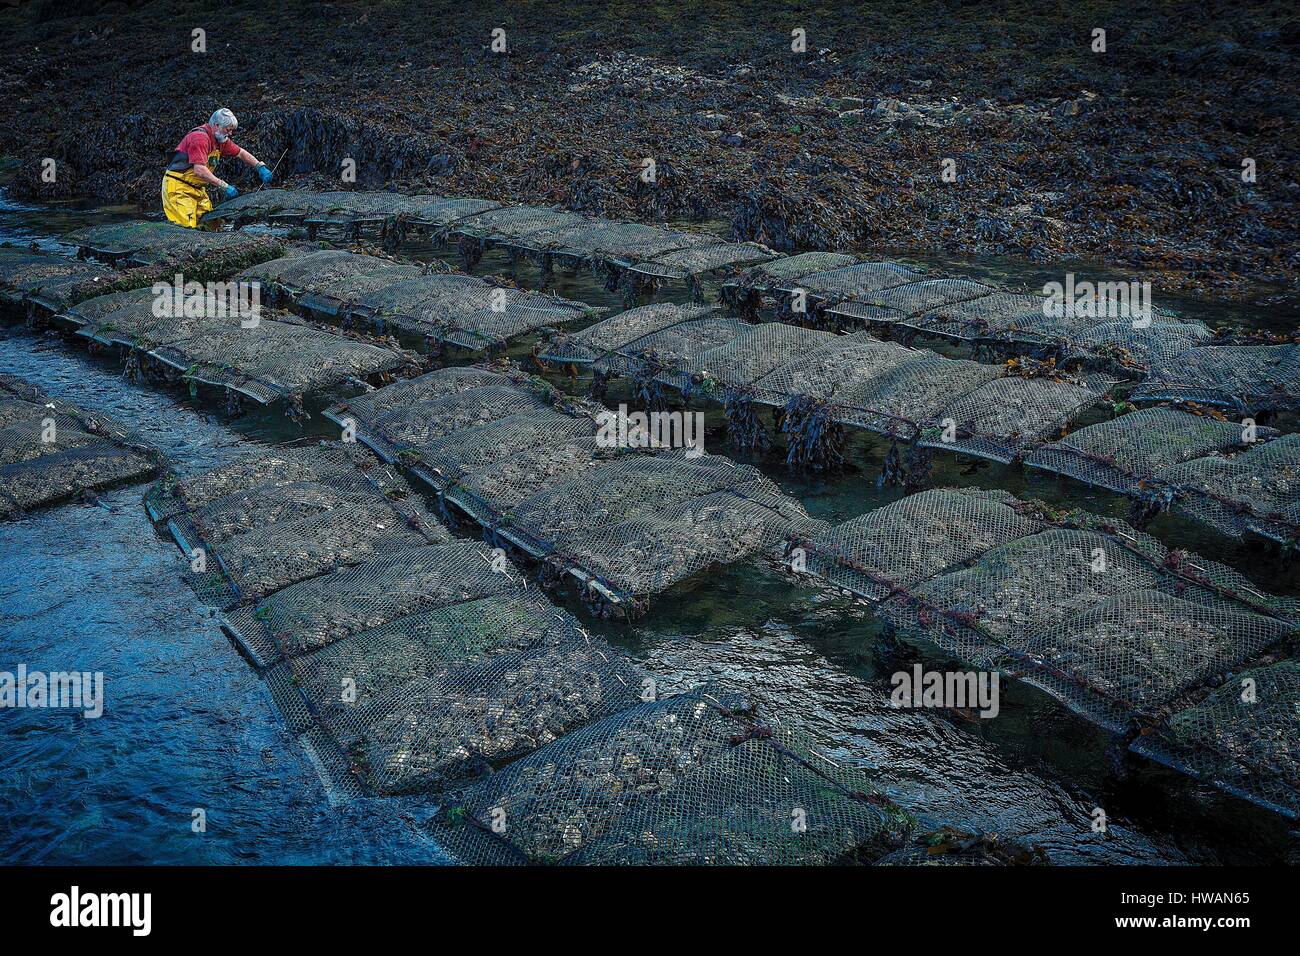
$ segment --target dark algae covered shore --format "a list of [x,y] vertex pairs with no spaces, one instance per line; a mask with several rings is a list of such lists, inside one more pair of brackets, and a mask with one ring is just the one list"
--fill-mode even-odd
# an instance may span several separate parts
[[[1244,295],[1253,283],[1278,292],[1294,283],[1297,262],[1296,57],[1300,20],[1287,4],[1068,2],[886,2],[866,6],[830,2],[512,3],[192,2],[117,2],[89,7],[43,0],[0,12],[0,84],[9,120],[0,126],[0,152],[16,160],[13,193],[26,198],[157,202],[159,172],[176,137],[208,115],[216,98],[240,114],[240,143],[277,168],[277,181],[339,188],[343,160],[355,160],[355,184],[542,204],[642,221],[703,217],[728,223],[735,235],[783,250],[849,247],[1102,261],[1136,272],[1163,288]],[[255,180],[241,169],[225,173],[243,190]],[[191,52],[195,29],[204,30],[205,53]],[[55,182],[42,176],[45,157],[58,163]],[[496,28],[504,30],[504,52],[492,48]]]

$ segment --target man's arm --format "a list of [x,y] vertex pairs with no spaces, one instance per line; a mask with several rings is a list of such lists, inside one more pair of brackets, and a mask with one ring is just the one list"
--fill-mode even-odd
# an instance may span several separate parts
[[225,190],[228,184],[223,180],[216,176],[206,164],[194,163],[191,168],[193,173],[199,178],[205,182],[219,189]]
[[266,184],[270,182],[272,178],[272,174],[270,170],[267,166],[246,150],[241,147],[238,151],[237,158],[250,165],[256,168],[262,183]]

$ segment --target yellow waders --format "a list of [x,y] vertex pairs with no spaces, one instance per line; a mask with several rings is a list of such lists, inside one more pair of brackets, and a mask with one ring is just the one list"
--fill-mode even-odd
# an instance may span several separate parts
[[[214,207],[207,191],[207,184],[196,176],[191,168],[180,172],[169,170],[163,173],[161,196],[164,211],[170,221],[189,228],[197,228],[200,216]],[[215,151],[208,155],[207,168],[212,169],[221,155]]]

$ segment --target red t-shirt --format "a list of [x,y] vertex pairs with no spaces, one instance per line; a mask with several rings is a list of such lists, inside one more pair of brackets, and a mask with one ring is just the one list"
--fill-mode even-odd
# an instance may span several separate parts
[[229,138],[223,143],[218,144],[211,126],[206,124],[187,133],[177,145],[174,150],[185,154],[191,164],[207,164],[209,154],[215,150],[222,156],[231,157],[239,154],[240,148]]

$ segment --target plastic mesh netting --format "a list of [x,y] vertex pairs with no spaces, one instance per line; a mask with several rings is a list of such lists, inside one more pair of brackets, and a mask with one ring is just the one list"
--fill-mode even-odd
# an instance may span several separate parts
[[1026,456],[1025,465],[1062,474],[1126,495],[1138,497],[1160,496],[1163,485],[1158,477],[1164,468],[1195,458],[1240,447],[1244,444],[1243,427],[1237,424],[1162,407],[1136,411],[1113,420],[1085,427]]
[[265,405],[283,398],[296,403],[306,394],[360,382],[410,365],[410,356],[391,348],[377,346],[298,319],[287,313],[263,308],[247,314],[225,314],[223,309],[195,308],[196,315],[158,316],[155,298],[145,289],[88,300],[64,312],[64,318],[82,327],[77,334],[107,345],[116,345],[129,349],[128,362],[136,363],[139,353],[180,372],[183,380],[227,388]]
[[987,550],[972,566],[941,575],[887,601],[880,608],[881,615],[902,630],[924,636],[971,665],[1001,669],[1043,689],[1078,712],[1113,731],[1124,731],[1135,718],[1152,719],[1184,693],[1247,661],[1290,633],[1295,625],[1237,574],[1194,555],[1171,557],[1182,566],[1177,572],[1144,551],[1164,548],[1129,528],[1117,527],[1111,532],[1083,527],[1054,527]]
[[574,618],[532,593],[471,600],[408,615],[287,661],[268,674],[268,683],[294,731],[305,732],[315,723],[325,730],[349,772],[364,791],[382,794],[439,793],[552,742],[576,728],[639,702],[645,679],[641,671],[613,648],[585,633]]
[[394,549],[371,561],[292,584],[256,603],[227,613],[223,624],[259,666],[268,666],[283,657],[292,657],[326,646],[351,635],[380,626],[405,615],[495,595],[515,593],[522,589],[522,578],[503,559],[480,542],[453,543]]
[[354,421],[358,437],[389,459],[402,459],[453,503],[501,537],[588,583],[606,600],[635,604],[639,596],[656,593],[712,564],[740,560],[767,549],[796,523],[808,520],[805,511],[754,468],[683,449],[634,448],[601,438],[595,416],[577,406],[554,407],[558,397],[495,373],[469,369],[446,369],[379,391],[326,413],[335,421]]
[[333,315],[343,312],[365,293],[423,275],[423,269],[417,265],[400,263],[375,256],[332,250],[321,250],[279,258],[252,266],[235,276],[236,281],[257,282],[275,294],[282,294],[313,310]]
[[652,305],[623,311],[576,333],[559,333],[540,350],[539,356],[542,360],[561,363],[590,364],[613,352],[631,349],[637,341],[645,337],[694,320],[717,315],[720,311],[710,306],[685,306],[672,303],[659,303]]
[[235,222],[303,221],[309,218],[361,219],[400,216],[424,225],[441,226],[460,218],[498,207],[497,203],[487,200],[429,195],[404,195],[396,193],[349,191],[318,192],[278,189],[262,189],[224,202],[203,218]]
[[785,558],[801,560],[804,570],[868,600],[882,601],[899,589],[913,587],[946,570],[976,558],[992,548],[1040,531],[1045,524],[1024,504],[1006,492],[971,489],[932,489],[909,496],[838,525],[817,523],[787,545]]
[[1132,319],[1103,322],[1067,335],[1061,350],[1063,360],[1079,359],[1104,362],[1120,371],[1141,371],[1161,366],[1171,358],[1210,341],[1213,333],[1202,323],[1181,321],[1168,316],[1154,315],[1149,325],[1136,326]]
[[750,445],[763,439],[747,434],[758,427],[746,406],[756,403],[783,408],[792,464],[835,456],[829,449],[843,439],[834,430],[838,425],[862,428],[918,442],[923,447],[957,451],[1008,462],[1027,449],[1054,437],[1077,415],[1100,398],[1115,382],[1102,376],[1021,378],[1009,376],[1003,367],[956,359],[882,340],[864,332],[840,336],[778,323],[755,325],[735,321],[706,308],[659,304],[627,311],[572,335],[559,335],[539,353],[543,361],[594,365],[596,372],[622,374],[641,381],[640,395],[653,403],[658,397],[647,380],[724,402],[737,439]]
[[1297,744],[1297,708],[1300,704],[1300,662],[1289,660],[1242,671],[1206,696],[1204,700],[1172,715],[1163,727],[1134,741],[1132,750],[1289,817],[1300,818],[1300,748]]
[[1102,398],[1115,384],[1114,380],[1091,372],[1084,378],[1037,378],[1007,377],[995,379],[951,400],[935,413],[918,444],[1008,463],[1045,441],[1060,434],[1075,418]]
[[437,340],[469,350],[481,350],[504,345],[514,338],[534,332],[590,319],[598,313],[591,307],[555,296],[494,286],[486,281],[464,282],[461,276],[437,275],[401,283],[362,297],[358,302],[356,313],[383,327],[392,325],[424,336],[426,340]]
[[1028,441],[1063,426],[1104,392],[1110,381],[1077,382],[1042,379],[1029,386],[1002,380],[1002,369],[981,363],[949,358],[873,338],[865,332],[834,338],[753,382],[749,388],[754,401],[786,408],[786,435],[797,439],[791,450],[813,457],[830,424],[844,424],[909,438],[923,438],[927,447],[943,447],[1008,460]]
[[475,351],[506,344],[510,339],[539,329],[569,324],[596,316],[597,310],[584,304],[549,295],[496,286],[487,280],[455,274],[425,274],[423,269],[367,255],[325,251],[264,263],[246,271],[237,278],[268,283],[304,308],[340,318],[346,325],[362,322],[382,330],[393,328],[422,336],[425,341],[445,342]]
[[1154,364],[1147,378],[1133,393],[1134,400],[1189,402],[1225,407],[1246,412],[1274,410],[1294,410],[1300,407],[1300,345],[1250,346],[1242,345],[1192,347]]
[[[194,478],[165,480],[149,497],[153,513],[168,520],[171,532],[191,560],[191,585],[210,603],[223,609],[262,598],[293,583],[375,558],[391,549],[447,542],[450,536],[410,490],[405,481],[362,448],[338,445],[254,456]],[[214,498],[212,492],[223,487],[233,489]]]
[[1236,455],[1212,455],[1169,466],[1160,472],[1159,480],[1176,490],[1176,502],[1180,510],[1226,534],[1238,537],[1251,532],[1290,546],[1300,545],[1300,435],[1291,434],[1258,444]]
[[858,772],[837,767],[810,751],[797,736],[763,722],[750,704],[734,695],[707,688],[630,708],[577,731],[448,798],[433,826],[434,836],[463,861],[472,864],[800,864],[869,862],[880,857],[906,833],[911,822]]
[[1119,733],[1162,725],[1171,712],[1297,633],[1300,601],[1266,595],[1233,570],[1193,554],[1171,550],[1123,523],[1078,511],[1060,514],[1002,493],[967,489],[926,491],[838,526],[815,524],[787,540],[780,555],[794,570],[807,572],[877,604],[877,613],[902,633],[930,641],[970,666],[1001,671],[1038,687],[1104,728]]
[[29,509],[66,500],[83,493],[123,483],[144,480],[158,471],[158,453],[130,435],[124,428],[107,417],[46,396],[42,391],[12,376],[0,375],[0,518],[13,516]]
[[33,302],[51,312],[56,312],[83,299],[100,294],[106,286],[119,280],[121,274],[112,267],[97,263],[90,263],[61,256],[8,247],[0,247],[0,298],[14,303]]
[[[931,278],[904,265],[888,262],[821,262],[819,252],[757,266],[723,288],[722,301],[752,313],[765,297],[776,297],[782,316],[840,328],[881,325],[956,341],[965,341],[1010,351],[1050,351],[1065,360],[1123,370],[1145,370],[1211,338],[1212,332],[1201,322],[1186,322],[1155,309],[1138,320],[1118,317],[1140,304],[1117,295],[1115,302],[1098,299],[1053,310],[1047,296],[1012,292],[965,278]],[[1119,283],[1125,296],[1132,290]]]
[[168,222],[142,222],[137,221],[88,227],[66,235],[65,241],[78,247],[82,254],[114,261],[123,260],[132,265],[170,265],[190,273],[187,278],[197,278],[194,270],[200,270],[206,275],[228,275],[250,264],[281,256],[285,250],[283,241],[273,236],[239,232],[216,232],[187,228]]
[[852,256],[836,253],[810,252],[796,255],[779,257],[748,268],[738,276],[723,284],[720,294],[723,303],[752,316],[761,306],[763,296],[777,290],[791,288],[804,276],[850,265],[855,261]]

